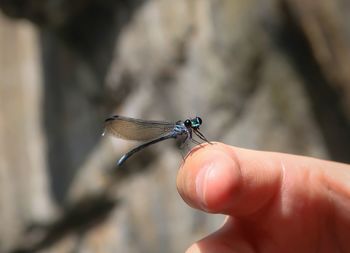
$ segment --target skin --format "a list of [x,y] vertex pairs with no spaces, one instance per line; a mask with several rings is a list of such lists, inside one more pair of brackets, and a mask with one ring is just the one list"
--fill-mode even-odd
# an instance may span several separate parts
[[256,151],[238,148],[219,143],[207,144],[192,150],[179,170],[177,181],[178,190],[184,201],[192,207],[210,213],[217,213],[226,214],[227,218],[223,226],[217,231],[192,245],[186,252],[191,253],[210,253],[214,252],[225,253],[265,252],[269,253],[292,252],[350,252],[350,165],[333,162],[307,157],[278,153]]

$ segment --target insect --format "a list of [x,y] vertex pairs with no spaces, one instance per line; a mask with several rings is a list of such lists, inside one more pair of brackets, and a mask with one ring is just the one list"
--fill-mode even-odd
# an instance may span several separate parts
[[169,122],[145,120],[132,118],[115,115],[105,120],[105,130],[103,134],[108,133],[118,138],[129,140],[143,141],[146,142],[136,147],[125,154],[118,160],[117,165],[120,166],[135,153],[153,144],[172,138],[180,140],[182,144],[183,144],[190,140],[195,143],[200,144],[199,142],[193,139],[193,133],[202,140],[210,143],[199,130],[202,123],[202,118],[197,117],[183,121],[178,121],[174,123]]

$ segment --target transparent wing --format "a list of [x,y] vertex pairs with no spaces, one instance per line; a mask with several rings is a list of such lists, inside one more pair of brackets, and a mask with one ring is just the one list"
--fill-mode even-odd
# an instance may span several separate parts
[[130,140],[143,141],[151,140],[170,132],[174,130],[175,124],[173,123],[158,121],[152,121],[130,118],[116,115],[105,120],[105,132],[113,135],[119,138]]

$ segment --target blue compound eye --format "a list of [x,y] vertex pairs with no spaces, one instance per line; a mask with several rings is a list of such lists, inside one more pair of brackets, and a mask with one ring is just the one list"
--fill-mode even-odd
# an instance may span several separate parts
[[186,121],[185,119],[184,125],[187,127],[191,127],[191,125],[192,125],[190,120],[188,118]]

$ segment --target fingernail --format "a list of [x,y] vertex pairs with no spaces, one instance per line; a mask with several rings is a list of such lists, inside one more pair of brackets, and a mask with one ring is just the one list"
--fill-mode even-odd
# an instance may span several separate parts
[[224,153],[217,152],[215,155],[215,158],[209,160],[204,161],[202,165],[197,174],[195,184],[196,189],[196,193],[199,203],[200,208],[208,212],[215,212],[222,211],[226,206],[231,204],[232,198],[232,194],[235,188],[239,187],[239,174],[235,173],[236,172],[233,160],[228,156]]
[[198,173],[197,177],[196,178],[196,194],[200,201],[200,203],[199,203],[202,209],[207,210],[206,191],[207,191],[208,179],[210,176],[211,171],[212,171],[215,166],[213,161],[212,161],[205,164],[203,166]]

